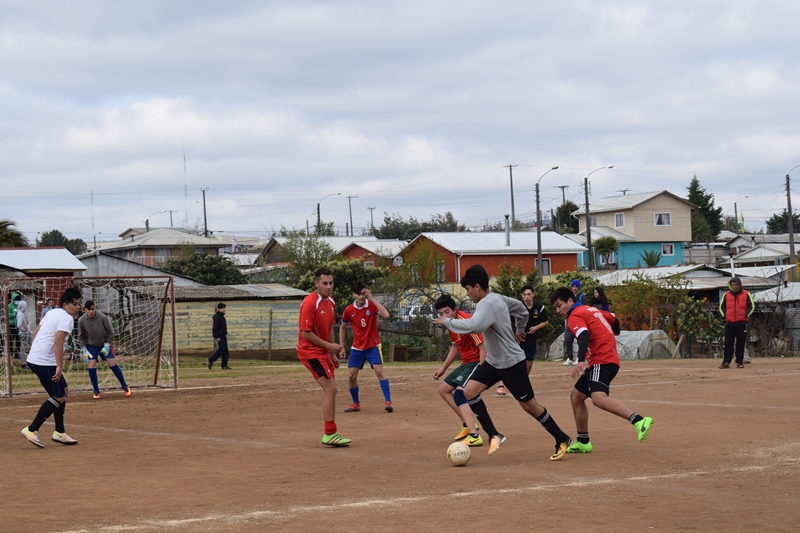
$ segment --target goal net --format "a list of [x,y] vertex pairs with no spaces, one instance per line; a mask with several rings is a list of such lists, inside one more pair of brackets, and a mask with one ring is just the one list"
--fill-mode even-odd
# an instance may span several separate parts
[[[177,387],[177,347],[176,343],[173,282],[171,276],[129,276],[125,277],[90,277],[14,278],[2,280],[0,287],[0,349],[2,356],[0,363],[0,396],[43,391],[36,375],[23,368],[21,356],[29,353],[32,334],[39,323],[48,298],[53,298],[58,308],[62,292],[68,287],[75,286],[82,290],[83,301],[92,300],[98,310],[108,317],[114,330],[115,336],[112,347],[127,384],[133,388],[150,387]],[[76,320],[72,335],[68,337],[64,352],[63,373],[72,392],[92,390],[86,366],[82,360]],[[26,301],[26,314],[30,327],[30,333],[18,332],[9,303]],[[119,389],[119,382],[103,361],[97,363],[98,379],[101,390]]]

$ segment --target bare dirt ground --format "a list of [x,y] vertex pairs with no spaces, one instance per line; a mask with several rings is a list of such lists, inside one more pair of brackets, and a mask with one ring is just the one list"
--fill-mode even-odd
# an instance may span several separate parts
[[[45,449],[36,449],[18,434],[44,399],[40,394],[0,399],[0,448],[2,456],[0,531],[26,532],[132,531],[137,532],[227,531],[387,531],[499,530],[504,531],[797,531],[800,527],[800,391],[800,359],[756,359],[744,369],[717,370],[718,360],[625,361],[611,393],[656,421],[647,441],[639,444],[630,423],[590,407],[590,426],[594,452],[551,463],[552,438],[511,399],[484,395],[497,427],[509,438],[495,457],[486,456],[487,446],[473,449],[472,461],[462,469],[449,465],[444,452],[461,425],[437,394],[433,364],[387,364],[396,412],[384,413],[378,382],[370,371],[361,372],[362,413],[342,413],[349,401],[345,369],[338,370],[337,422],[341,434],[354,440],[349,448],[333,449],[322,446],[321,391],[305,369],[298,364],[261,376],[220,375],[220,379],[184,380],[178,390],[136,390],[130,399],[115,391],[93,401],[88,393],[73,394],[67,407],[67,431],[81,443],[67,447],[50,441],[52,422],[41,429]],[[567,366],[536,362],[532,375],[537,397],[571,436],[575,433],[568,397],[573,383]]]

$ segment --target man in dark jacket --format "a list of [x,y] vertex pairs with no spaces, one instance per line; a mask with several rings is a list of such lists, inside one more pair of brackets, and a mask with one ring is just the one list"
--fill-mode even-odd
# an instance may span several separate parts
[[223,370],[229,370],[228,361],[229,355],[227,339],[227,327],[225,315],[226,307],[224,303],[217,304],[217,311],[213,317],[212,335],[217,343],[218,347],[212,357],[207,359],[208,369],[212,368],[214,362],[221,357]]
[[755,307],[753,298],[748,291],[742,289],[740,277],[732,277],[728,285],[730,290],[725,293],[720,302],[719,310],[725,322],[724,352],[723,361],[719,368],[724,369],[729,368],[734,354],[734,343],[737,368],[744,368],[744,350],[747,337],[747,328],[749,317],[753,312]]

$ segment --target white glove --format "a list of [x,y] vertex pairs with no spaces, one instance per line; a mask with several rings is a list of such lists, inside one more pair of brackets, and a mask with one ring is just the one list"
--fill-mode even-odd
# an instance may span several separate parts
[[105,343],[103,346],[103,348],[100,353],[103,357],[105,357],[109,355],[110,349],[110,345],[109,343]]
[[83,362],[87,364],[90,358],[90,354],[88,350],[84,347],[82,351],[82,354]]

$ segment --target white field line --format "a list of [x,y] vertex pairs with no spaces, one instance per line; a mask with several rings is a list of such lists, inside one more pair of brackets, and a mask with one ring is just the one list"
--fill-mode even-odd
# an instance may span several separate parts
[[[326,505],[293,506],[275,509],[267,509],[230,513],[214,513],[199,517],[179,519],[141,519],[140,524],[125,524],[101,526],[99,531],[134,531],[163,530],[175,528],[198,527],[229,527],[247,521],[266,521],[297,517],[303,515],[359,509],[372,509],[390,507],[404,507],[422,502],[435,502],[455,498],[462,502],[464,497],[498,497],[510,494],[521,494],[562,489],[595,487],[621,483],[638,483],[662,480],[692,478],[710,475],[733,474],[745,474],[786,467],[784,464],[773,463],[769,465],[753,465],[742,467],[702,470],[642,476],[595,478],[579,479],[561,483],[539,484],[514,488],[488,489],[428,494],[420,496],[350,501],[343,501]],[[68,530],[54,533],[88,533],[89,530]],[[451,505],[445,501],[442,505]]]

